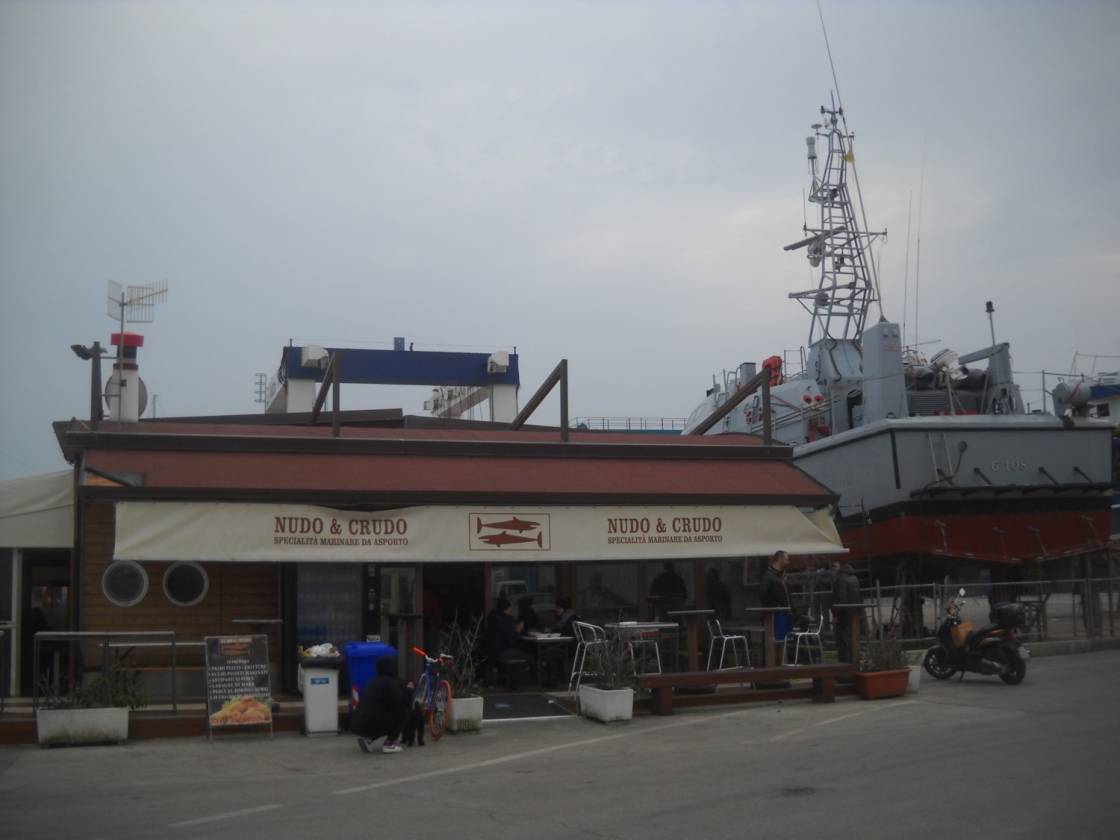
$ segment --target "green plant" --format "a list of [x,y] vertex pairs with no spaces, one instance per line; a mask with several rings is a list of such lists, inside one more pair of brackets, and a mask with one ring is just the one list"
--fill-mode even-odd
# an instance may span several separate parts
[[45,679],[40,681],[40,707],[48,709],[70,709],[120,707],[126,707],[134,710],[147,705],[147,700],[139,686],[140,672],[133,670],[115,670],[106,675],[100,675],[89,683],[72,686],[68,691],[57,691],[51,682]]
[[444,666],[444,674],[450,682],[452,687],[453,697],[471,697],[480,695],[480,685],[478,669],[479,663],[480,640],[482,636],[484,619],[480,616],[463,624],[459,623],[457,614],[455,619],[444,632],[441,641],[441,652],[451,655],[452,661]]
[[872,672],[898,670],[908,667],[907,657],[899,638],[897,627],[891,629],[879,639],[869,641],[861,652],[859,670],[863,672]]

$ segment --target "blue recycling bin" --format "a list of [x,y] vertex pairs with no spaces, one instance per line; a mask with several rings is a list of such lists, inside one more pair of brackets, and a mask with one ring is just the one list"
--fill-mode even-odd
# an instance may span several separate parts
[[343,652],[345,656],[350,687],[350,708],[352,712],[357,708],[361,693],[365,686],[376,674],[378,660],[387,655],[397,656],[397,651],[393,646],[380,642],[350,642],[343,645]]

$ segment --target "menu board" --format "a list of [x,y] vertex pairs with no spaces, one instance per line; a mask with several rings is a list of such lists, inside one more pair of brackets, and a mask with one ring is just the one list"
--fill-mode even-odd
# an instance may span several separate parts
[[272,721],[269,661],[266,635],[205,637],[205,655],[208,723],[209,729],[255,725],[267,725],[271,728]]

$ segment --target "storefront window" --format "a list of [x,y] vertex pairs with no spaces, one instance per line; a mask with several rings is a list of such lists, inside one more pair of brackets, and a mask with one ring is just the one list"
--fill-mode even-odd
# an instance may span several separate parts
[[614,621],[620,618],[632,619],[638,616],[638,564],[634,562],[624,563],[585,563],[577,565],[575,609],[584,619],[594,623]]
[[555,604],[558,592],[556,567],[552,564],[530,564],[514,565],[494,564],[491,573],[491,599],[495,600],[499,597],[505,597],[516,606],[520,598],[529,596],[532,607],[539,615],[551,617],[551,612]]
[[364,567],[360,564],[340,563],[304,563],[299,565],[297,575],[297,644],[306,647],[326,642],[340,646],[348,642],[362,639],[362,575]]
[[405,631],[411,631],[412,616],[416,615],[416,566],[398,566],[382,565],[381,570],[380,593],[380,639],[400,650],[406,641],[411,645],[419,641],[413,638],[405,639]]

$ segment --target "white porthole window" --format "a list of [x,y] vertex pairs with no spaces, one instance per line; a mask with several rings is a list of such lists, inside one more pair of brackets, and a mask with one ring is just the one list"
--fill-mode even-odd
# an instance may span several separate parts
[[175,562],[168,567],[163,576],[163,591],[167,598],[175,605],[187,607],[197,604],[205,598],[209,588],[209,579],[205,570],[200,564],[193,562]]
[[112,603],[121,607],[131,607],[142,601],[148,591],[149,581],[146,570],[137,562],[129,560],[119,560],[111,563],[104,571],[101,582],[103,594]]

